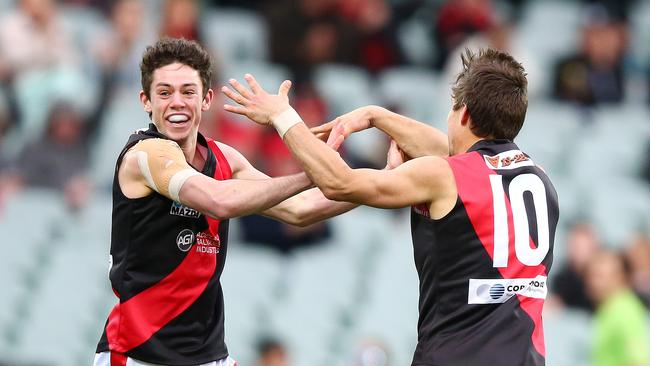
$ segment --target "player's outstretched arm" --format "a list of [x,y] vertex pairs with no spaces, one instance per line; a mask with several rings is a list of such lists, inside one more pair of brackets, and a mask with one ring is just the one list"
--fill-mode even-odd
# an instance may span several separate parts
[[312,132],[323,138],[328,135],[328,141],[335,140],[341,136],[346,139],[350,134],[373,127],[380,129],[391,137],[409,157],[434,156],[449,156],[448,138],[442,131],[423,123],[390,111],[378,106],[365,106],[343,115],[323,125],[312,128]]
[[[307,226],[312,224],[344,213],[358,206],[355,204],[344,202],[339,202],[327,199],[318,188],[313,188],[286,199],[278,204],[261,212],[261,214],[286,223],[299,226]],[[258,170],[240,153],[235,149],[223,143],[218,143],[219,147],[226,157],[230,164],[233,171],[233,177],[240,179],[251,180],[267,180],[271,178],[264,173]],[[330,146],[335,148],[338,146]]]
[[223,219],[241,216],[265,210],[310,187],[312,183],[304,173],[271,179],[257,180],[235,179],[219,181],[206,176],[198,172],[187,163],[180,147],[173,141],[161,139],[148,139],[138,143],[127,152],[121,165],[119,174],[120,186],[127,197],[142,197],[154,191],[166,197],[195,209],[205,214],[219,219]]
[[385,208],[395,208],[434,201],[450,192],[449,182],[453,182],[452,172],[446,161],[439,157],[431,156],[414,159],[392,170],[351,169],[338,154],[311,133],[294,110],[289,105],[287,96],[290,85],[287,81],[282,84],[277,95],[270,95],[260,87],[251,75],[246,75],[246,79],[251,87],[250,91],[234,80],[229,81],[237,93],[225,87],[221,89],[224,94],[239,104],[238,106],[224,106],[226,110],[247,116],[257,123],[274,126],[283,138],[285,142],[311,179],[322,191],[327,198],[339,201],[345,201]]

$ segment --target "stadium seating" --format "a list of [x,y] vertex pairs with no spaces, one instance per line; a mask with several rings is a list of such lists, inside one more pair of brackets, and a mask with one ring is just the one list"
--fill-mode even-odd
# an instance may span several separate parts
[[378,89],[382,100],[385,105],[394,107],[400,112],[410,117],[419,121],[431,124],[434,122],[434,111],[441,109],[448,109],[447,100],[438,94],[441,89],[438,77],[431,70],[409,67],[401,67],[384,71],[377,77]]
[[224,64],[234,63],[247,60],[260,61],[266,60],[268,56],[268,31],[264,18],[253,12],[237,9],[218,8],[218,9],[202,11],[201,32],[209,48],[216,52]]

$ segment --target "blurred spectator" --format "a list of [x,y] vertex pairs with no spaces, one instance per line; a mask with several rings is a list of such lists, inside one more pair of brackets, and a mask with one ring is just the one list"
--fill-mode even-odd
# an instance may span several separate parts
[[445,64],[451,52],[459,47],[467,38],[476,33],[484,32],[490,29],[494,21],[494,11],[490,0],[448,0],[439,8],[433,27],[437,58],[434,65],[437,70],[441,70]]
[[630,9],[637,0],[584,0],[582,1],[588,4],[596,4],[606,9],[608,13],[612,15],[615,19],[624,21],[628,19]]
[[213,6],[224,7],[232,7],[245,8],[251,10],[260,10],[265,1],[261,0],[209,0],[206,2]]
[[103,120],[103,114],[109,102],[108,96],[112,94],[112,83],[108,82],[103,85],[100,95],[94,108],[88,115],[84,115],[74,103],[66,101],[59,101],[53,104],[49,112],[44,133],[41,137],[28,143],[22,150],[8,175],[9,182],[13,182],[17,179],[21,185],[39,187],[61,191],[64,195],[69,208],[75,210],[81,208],[88,199],[90,184],[85,175],[88,167],[92,143],[95,139]]
[[[297,227],[256,215],[241,218],[243,229],[243,237],[247,242],[267,245],[283,253],[287,254],[300,247],[318,244],[331,235],[330,227],[328,222],[321,222],[305,227]],[[258,138],[256,146],[250,146],[254,154],[248,158],[259,168],[270,176],[274,177],[292,174],[302,171],[296,162],[278,134],[273,131],[256,129],[248,131],[251,137]],[[321,124],[329,113],[326,103],[317,93],[312,84],[308,82],[297,83],[294,89],[293,105],[308,126],[312,127]]]
[[559,61],[555,67],[553,95],[556,99],[574,103],[584,106],[591,106],[603,103],[620,103],[624,98],[624,57],[626,50],[627,29],[625,23],[613,21],[602,7],[591,9],[582,30],[581,50]]
[[634,290],[648,308],[650,308],[650,237],[641,233],[634,235],[625,249],[626,260],[630,264],[631,276],[631,283]]
[[289,66],[293,74],[294,80],[298,81],[308,79],[311,71],[315,65],[326,62],[333,62],[354,63],[358,50],[358,36],[353,26],[344,21],[337,13],[338,0],[285,0],[276,2],[270,2],[266,11],[270,29],[270,47],[271,61]]
[[160,36],[165,36],[175,38],[184,38],[201,42],[199,31],[199,16],[198,1],[194,0],[166,0],[164,4],[161,23]]
[[493,48],[507,52],[522,64],[526,72],[526,76],[528,83],[528,97],[532,98],[540,95],[540,91],[542,86],[541,73],[539,66],[535,58],[527,52],[525,48],[517,47],[513,41],[513,25],[504,20],[495,20],[493,25],[485,32],[476,34],[468,38],[448,55],[449,57],[444,67],[443,76],[445,81],[444,86],[453,84],[459,72],[463,70],[459,55],[467,48],[474,50],[489,48]]
[[572,227],[567,236],[566,249],[567,247],[567,260],[562,267],[557,270],[552,278],[551,288],[553,292],[565,306],[593,312],[594,307],[593,303],[587,294],[583,277],[586,264],[593,252],[599,249],[600,245],[596,232],[590,224],[586,223],[578,223]]
[[101,68],[101,72],[106,82],[111,81],[126,87],[138,85],[140,81],[139,66],[142,50],[153,41],[154,35],[146,30],[147,21],[141,0],[118,0],[112,5],[110,16],[110,32],[95,42],[91,47],[97,63]]
[[625,265],[623,257],[616,253],[607,251],[600,251],[592,255],[585,268],[585,276],[589,293],[597,306],[595,317],[593,356],[592,364],[596,366],[623,366],[646,365],[650,364],[650,339],[647,327],[648,322],[646,309],[630,287],[628,270]]
[[355,357],[354,366],[390,366],[390,360],[389,353],[385,344],[374,339],[366,339],[361,342],[355,353]]
[[257,351],[257,359],[256,366],[289,366],[289,358],[285,346],[280,342],[274,339],[268,339],[264,339],[258,342]]
[[88,184],[83,177],[88,167],[88,152],[83,136],[84,123],[78,110],[73,106],[67,103],[57,103],[51,110],[44,135],[39,139],[27,144],[20,154],[14,169],[22,184],[32,187],[37,187],[58,190],[66,193],[66,198],[72,199],[69,203],[74,204],[72,208],[78,208],[78,205],[83,198],[87,189]]
[[403,56],[398,42],[396,38],[397,30],[392,9],[386,0],[339,0],[339,11],[342,17],[354,25],[360,36],[358,50],[357,63],[362,67],[375,73],[392,66],[397,66],[403,62]]
[[71,40],[71,36],[62,25],[59,15],[56,0],[20,0],[17,8],[0,18],[0,56],[6,64],[5,73],[15,74],[23,71],[75,64],[79,58]]

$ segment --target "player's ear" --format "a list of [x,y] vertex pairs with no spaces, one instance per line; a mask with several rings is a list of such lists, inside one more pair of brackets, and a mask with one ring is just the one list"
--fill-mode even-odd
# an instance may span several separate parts
[[471,117],[469,113],[468,109],[466,105],[463,105],[461,108],[461,119],[460,121],[462,126],[467,126],[470,122],[471,124]]
[[151,103],[149,99],[142,89],[139,94],[141,102],[143,105],[144,110],[148,113],[152,113],[152,108]]
[[202,108],[201,106],[202,111],[207,111],[210,107],[214,94],[213,90],[211,88],[207,90],[207,92],[203,98],[202,103]]

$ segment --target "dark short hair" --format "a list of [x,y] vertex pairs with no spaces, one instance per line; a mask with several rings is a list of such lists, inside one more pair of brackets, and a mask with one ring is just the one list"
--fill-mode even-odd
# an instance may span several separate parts
[[457,110],[465,104],[472,120],[471,129],[477,137],[514,140],[523,125],[528,103],[526,74],[522,65],[507,53],[493,49],[480,50],[477,54],[466,48],[461,57],[463,69],[458,75],[455,84],[452,88],[452,95],[454,99],[453,109]]
[[147,98],[150,98],[150,90],[153,79],[154,71],[159,68],[177,62],[189,66],[198,71],[202,84],[203,96],[205,96],[211,84],[212,72],[212,61],[208,52],[196,42],[191,40],[172,38],[162,38],[152,45],[148,46],[143,54],[140,65],[141,73],[141,80],[142,88]]

